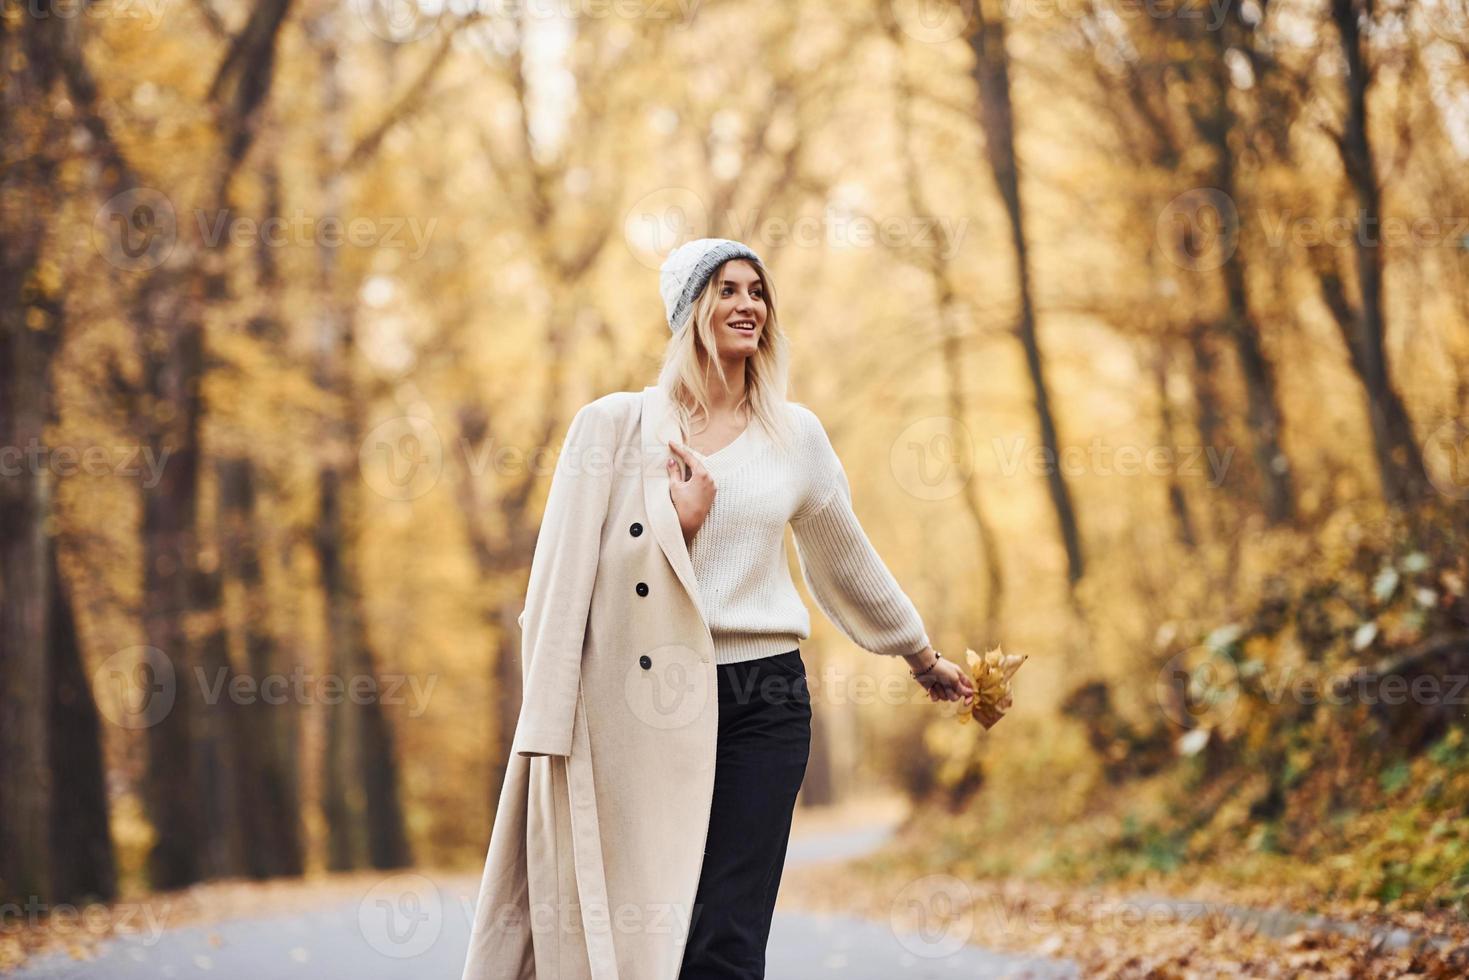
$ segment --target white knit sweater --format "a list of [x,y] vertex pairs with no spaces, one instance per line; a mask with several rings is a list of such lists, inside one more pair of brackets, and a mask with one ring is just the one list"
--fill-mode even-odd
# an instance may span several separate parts
[[784,527],[792,525],[801,574],[821,610],[851,641],[874,654],[896,656],[922,652],[931,643],[916,608],[879,557],[854,514],[847,476],[817,415],[802,404],[790,403],[797,436],[784,452],[753,419],[735,440],[709,457],[697,452],[717,486],[710,512],[688,546],[705,616],[712,631],[716,664],[736,663],[791,651],[810,635],[810,617],[793,584],[784,548]]

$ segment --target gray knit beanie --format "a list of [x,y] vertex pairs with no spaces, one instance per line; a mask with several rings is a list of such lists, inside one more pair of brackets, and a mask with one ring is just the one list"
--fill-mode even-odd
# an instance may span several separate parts
[[674,249],[663,262],[660,271],[660,292],[664,301],[670,330],[675,333],[687,322],[693,304],[716,269],[729,260],[739,258],[750,259],[757,263],[761,262],[759,256],[746,245],[729,239],[705,238],[688,242]]

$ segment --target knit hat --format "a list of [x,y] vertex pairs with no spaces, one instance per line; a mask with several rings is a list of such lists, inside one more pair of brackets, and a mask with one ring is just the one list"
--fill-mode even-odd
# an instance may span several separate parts
[[675,333],[687,322],[693,303],[717,268],[730,259],[745,258],[760,264],[760,258],[751,248],[737,241],[715,238],[704,238],[688,242],[674,249],[661,265],[659,286],[671,331]]

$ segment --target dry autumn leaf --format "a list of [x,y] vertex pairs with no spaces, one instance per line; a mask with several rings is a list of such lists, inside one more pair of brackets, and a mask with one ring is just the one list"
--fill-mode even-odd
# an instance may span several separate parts
[[970,649],[966,649],[966,660],[972,675],[975,695],[972,705],[960,711],[958,718],[961,723],[966,723],[971,716],[988,730],[998,722],[1012,705],[1012,690],[1011,681],[1015,673],[1028,657],[1024,654],[1005,654],[999,645],[981,655]]

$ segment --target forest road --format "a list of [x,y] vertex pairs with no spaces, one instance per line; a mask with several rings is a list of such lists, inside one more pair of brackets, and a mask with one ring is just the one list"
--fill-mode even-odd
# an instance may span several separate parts
[[[478,881],[475,876],[431,877],[411,872],[386,878],[356,902],[332,904],[312,913],[235,920],[151,931],[108,939],[83,963],[61,952],[40,956],[9,976],[23,980],[157,980],[161,978],[196,978],[212,980],[319,980],[338,977],[353,980],[456,980],[461,975]],[[778,910],[768,948],[767,980],[811,980],[822,976],[852,980],[1027,978],[1068,978],[1080,976],[1073,963],[995,953],[944,935],[899,934],[882,922]],[[886,829],[874,827],[792,838],[785,874],[799,873],[801,864],[853,857],[882,843]]]

